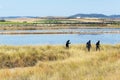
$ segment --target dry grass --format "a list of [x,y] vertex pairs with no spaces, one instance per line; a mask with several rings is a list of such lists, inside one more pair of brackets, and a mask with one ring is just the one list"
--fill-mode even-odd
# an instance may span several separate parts
[[103,22],[103,20],[98,18],[80,18],[76,19],[68,19],[70,20],[74,20],[82,22]]
[[33,22],[40,19],[35,18],[16,18],[14,19],[7,19],[7,21],[18,22],[26,22],[24,21],[29,22]]
[[[32,58],[42,57],[41,58],[43,59],[37,59],[37,61],[34,66],[28,65],[28,67],[26,67],[22,66],[10,69],[7,67],[9,69],[1,69],[5,67],[3,67],[1,68],[0,73],[0,79],[3,80],[119,80],[120,78],[119,73],[120,75],[120,45],[102,45],[101,47],[101,51],[97,51],[97,53],[94,48],[96,46],[93,46],[91,52],[87,52],[86,48],[85,50],[85,45],[72,45],[70,49],[67,49],[62,46],[57,45],[57,46],[16,46],[10,47],[12,46],[0,46],[0,55],[3,55],[8,56],[6,55],[13,56],[7,61],[11,61],[14,60],[19,57],[19,54],[21,54],[22,58],[17,61],[23,61],[21,60],[27,57],[25,56],[29,56],[28,60],[33,61]],[[5,58],[2,62],[5,62],[6,60]],[[1,61],[1,57],[0,56],[0,61]],[[45,56],[41,56],[41,54],[43,55]]]

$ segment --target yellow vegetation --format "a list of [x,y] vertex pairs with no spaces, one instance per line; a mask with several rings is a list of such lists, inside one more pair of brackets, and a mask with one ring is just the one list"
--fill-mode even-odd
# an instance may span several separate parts
[[101,51],[95,51],[95,46],[92,46],[92,48],[91,52],[88,52],[85,47],[85,45],[73,45],[69,48],[71,49],[67,49],[63,46],[59,45],[53,46],[48,46],[50,45],[46,46],[0,46],[0,68],[1,66],[0,73],[0,80],[119,80],[120,78],[120,45],[102,45],[101,47]]

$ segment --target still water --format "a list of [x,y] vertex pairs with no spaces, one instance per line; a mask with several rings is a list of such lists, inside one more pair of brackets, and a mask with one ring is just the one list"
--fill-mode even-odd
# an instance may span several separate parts
[[85,43],[84,44],[89,40],[91,40],[92,43],[96,43],[99,39],[101,42],[101,43],[106,44],[115,44],[120,43],[120,34],[100,34],[96,35],[88,34],[83,35],[81,34],[36,34],[38,35],[32,34],[29,34],[25,35],[0,35],[0,45],[41,45],[56,44],[63,44],[63,46],[68,39],[70,40],[72,44],[81,44]]

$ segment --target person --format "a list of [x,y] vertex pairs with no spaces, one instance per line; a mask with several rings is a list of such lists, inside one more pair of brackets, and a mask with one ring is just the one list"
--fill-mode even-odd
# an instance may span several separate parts
[[71,44],[70,41],[71,40],[67,40],[66,44],[66,48],[69,48],[69,44]]
[[89,40],[86,44],[86,49],[87,47],[88,51],[90,51],[91,45],[91,40]]
[[99,50],[100,52],[100,42],[99,40],[96,44],[96,51]]

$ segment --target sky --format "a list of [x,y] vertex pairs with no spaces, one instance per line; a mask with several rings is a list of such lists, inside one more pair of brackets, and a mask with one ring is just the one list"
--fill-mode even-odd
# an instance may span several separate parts
[[103,14],[107,15],[120,14],[120,0],[0,0],[0,16],[42,16],[40,17],[47,16],[68,16],[80,13],[88,14],[92,13],[96,13]]

